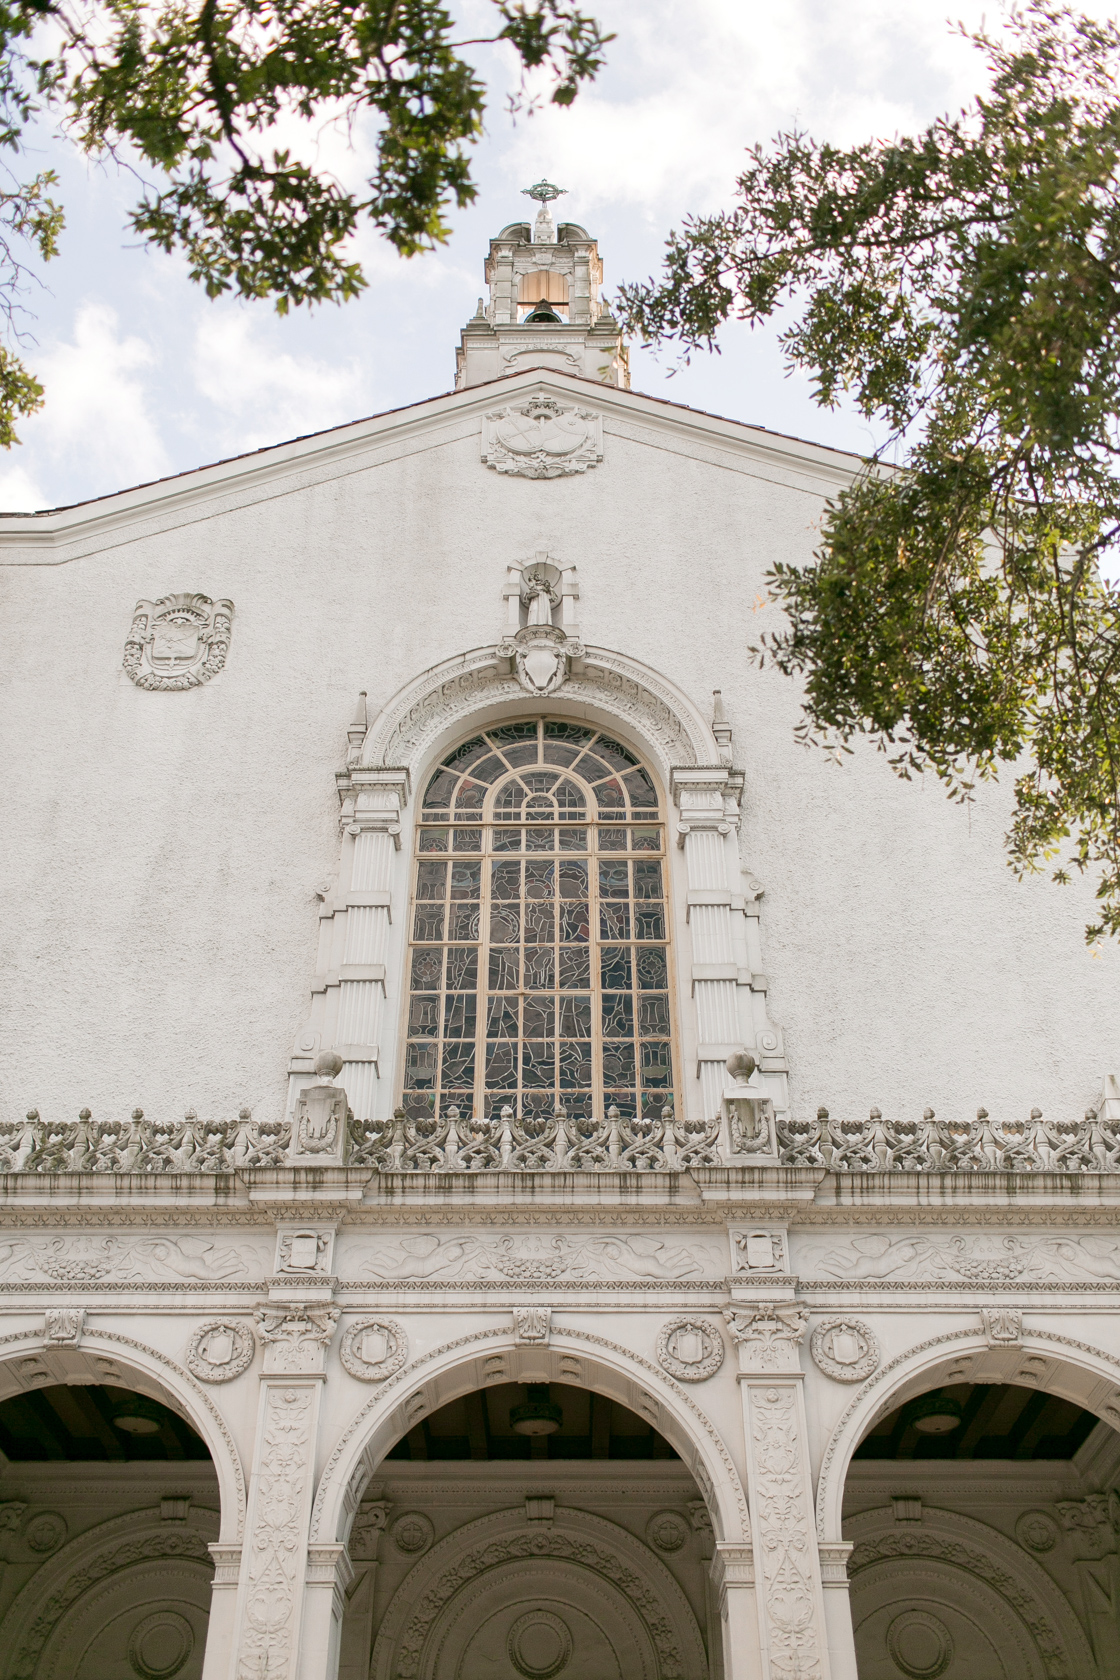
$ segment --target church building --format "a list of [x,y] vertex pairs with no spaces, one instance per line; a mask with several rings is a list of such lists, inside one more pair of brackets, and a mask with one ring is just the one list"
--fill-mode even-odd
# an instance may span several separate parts
[[861,469],[858,457],[634,392],[596,241],[538,183],[536,213],[494,237],[447,395],[77,506],[0,519],[3,841],[0,851],[0,1680],[1120,1680],[1120,951],[1085,947],[1093,883],[1015,879],[1004,859],[1009,789],[987,786],[962,808],[862,746],[840,764],[798,740],[798,687],[749,653],[779,613],[766,597],[767,568],[812,557],[825,507]]

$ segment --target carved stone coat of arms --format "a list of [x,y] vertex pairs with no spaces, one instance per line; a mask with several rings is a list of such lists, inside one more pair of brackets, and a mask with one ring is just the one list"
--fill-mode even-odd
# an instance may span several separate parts
[[497,472],[533,478],[550,478],[585,472],[603,460],[601,416],[588,409],[563,406],[553,399],[539,394],[523,405],[512,405],[485,415],[482,460]]
[[215,602],[201,593],[179,593],[154,601],[137,601],[124,652],[124,670],[136,685],[149,690],[181,691],[206,683],[224,667],[231,637],[233,605],[228,599]]

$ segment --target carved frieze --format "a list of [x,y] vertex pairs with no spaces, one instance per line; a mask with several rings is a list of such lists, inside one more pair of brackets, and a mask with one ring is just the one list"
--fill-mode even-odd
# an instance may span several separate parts
[[380,1382],[392,1375],[405,1364],[408,1354],[408,1340],[403,1327],[392,1318],[364,1318],[346,1329],[340,1345],[340,1359],[345,1369],[358,1380],[365,1382]]
[[1120,1281],[1120,1240],[1109,1234],[1088,1233],[1035,1237],[995,1231],[974,1234],[930,1235],[920,1232],[896,1236],[880,1233],[860,1234],[839,1242],[815,1238],[804,1243],[797,1256],[797,1269],[804,1278],[826,1277],[850,1281],[919,1280],[924,1283],[961,1281],[982,1284],[1094,1279]]
[[720,1369],[725,1355],[725,1345],[719,1328],[712,1320],[700,1317],[680,1317],[669,1321],[659,1333],[656,1348],[658,1362],[669,1374],[682,1381],[696,1382],[708,1379]]
[[825,1321],[815,1328],[810,1339],[810,1352],[815,1364],[826,1375],[837,1381],[848,1383],[863,1381],[877,1369],[881,1358],[878,1341],[870,1327],[860,1320],[846,1317],[835,1317]]
[[124,669],[132,681],[144,690],[179,691],[203,685],[224,668],[232,631],[233,603],[228,600],[213,601],[201,593],[178,593],[152,601],[138,601],[124,652]]
[[714,1242],[684,1245],[655,1234],[637,1233],[581,1236],[558,1233],[509,1233],[492,1237],[465,1232],[443,1236],[425,1232],[373,1244],[373,1252],[357,1269],[382,1279],[448,1279],[466,1277],[504,1279],[511,1282],[544,1282],[554,1280],[649,1279],[675,1280],[717,1274],[719,1267]]
[[48,1280],[71,1284],[94,1283],[104,1280],[145,1282],[155,1279],[218,1281],[264,1270],[258,1247],[249,1245],[231,1246],[217,1243],[209,1237],[191,1235],[142,1237],[69,1232],[43,1237],[25,1237],[9,1232],[0,1243],[0,1280],[7,1282]]
[[200,1326],[192,1337],[187,1354],[187,1365],[195,1376],[209,1383],[224,1383],[234,1379],[249,1368],[255,1353],[255,1340],[248,1325],[235,1319],[217,1319]]
[[484,464],[502,474],[538,479],[583,474],[603,460],[602,415],[586,408],[561,404],[552,398],[539,393],[523,404],[514,404],[485,414],[481,457]]

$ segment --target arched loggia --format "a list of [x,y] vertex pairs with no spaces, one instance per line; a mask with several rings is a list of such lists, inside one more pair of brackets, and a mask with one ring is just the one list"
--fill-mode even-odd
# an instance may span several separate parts
[[843,1490],[854,1452],[876,1421],[920,1395],[952,1383],[1027,1383],[1034,1388],[1063,1397],[1120,1430],[1120,1362],[1094,1345],[1053,1332],[1024,1330],[1021,1340],[1011,1343],[991,1342],[982,1331],[962,1330],[938,1337],[887,1362],[857,1390],[834,1428],[823,1455],[817,1493],[818,1536],[822,1542],[842,1542]]
[[478,1332],[435,1349],[383,1384],[340,1435],[318,1486],[311,1526],[312,1543],[346,1540],[363,1491],[391,1448],[423,1418],[467,1394],[499,1383],[541,1381],[586,1388],[617,1402],[647,1421],[671,1445],[694,1479],[708,1509],[716,1539],[742,1543],[749,1533],[746,1497],[729,1450],[712,1422],[684,1387],[663,1374],[652,1362],[592,1333],[554,1328],[547,1347],[525,1347],[507,1330]]

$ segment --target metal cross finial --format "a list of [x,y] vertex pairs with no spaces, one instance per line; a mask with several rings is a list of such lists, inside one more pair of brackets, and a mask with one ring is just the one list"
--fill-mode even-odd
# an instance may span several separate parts
[[561,189],[542,178],[539,182],[526,189],[522,189],[522,194],[533,198],[543,205],[549,202],[567,194],[567,189]]

